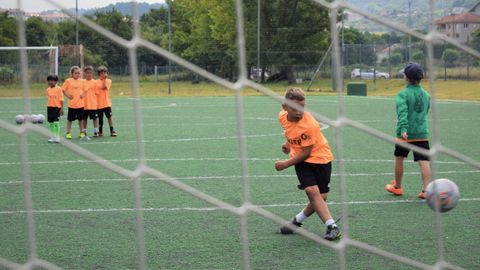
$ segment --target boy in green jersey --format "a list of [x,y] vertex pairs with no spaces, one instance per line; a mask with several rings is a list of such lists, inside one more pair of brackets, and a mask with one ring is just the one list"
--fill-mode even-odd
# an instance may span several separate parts
[[[404,77],[407,83],[406,88],[402,90],[397,94],[395,99],[397,116],[396,137],[398,141],[407,142],[411,144],[427,150],[429,149],[429,143],[428,138],[429,134],[428,121],[428,114],[430,107],[430,95],[420,86],[420,82],[423,78],[423,69],[418,63],[409,63],[404,70]],[[404,169],[403,163],[410,150],[397,144],[396,143],[394,155],[395,157],[394,168],[395,178],[391,184],[387,184],[385,188],[387,191],[397,196],[403,196],[402,180]],[[431,179],[431,174],[429,160],[429,156],[423,155],[417,152],[413,151],[414,161],[418,162],[422,177],[422,189],[417,198],[424,199],[425,195],[424,191]]]

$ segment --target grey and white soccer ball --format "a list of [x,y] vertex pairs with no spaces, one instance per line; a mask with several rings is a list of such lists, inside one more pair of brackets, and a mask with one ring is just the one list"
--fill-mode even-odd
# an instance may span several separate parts
[[45,119],[45,116],[43,114],[39,114],[37,115],[38,117],[38,123],[40,124],[44,123]]
[[23,124],[25,122],[25,118],[24,115],[19,115],[21,114],[17,115],[16,114],[15,120],[17,124]]
[[432,210],[437,210],[437,206],[440,212],[445,212],[449,211],[454,208],[457,204],[460,196],[458,186],[452,181],[448,179],[438,179],[431,182],[427,186],[425,195],[427,203]]
[[30,117],[30,119],[31,123],[35,124],[38,123],[39,118],[38,115],[32,114]]

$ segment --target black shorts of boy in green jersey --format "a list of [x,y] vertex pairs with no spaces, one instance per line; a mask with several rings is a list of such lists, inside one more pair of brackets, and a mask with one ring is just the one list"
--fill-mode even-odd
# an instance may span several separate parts
[[[428,136],[429,138],[428,115],[430,107],[430,96],[427,91],[420,86],[420,82],[423,78],[424,73],[422,67],[416,63],[409,63],[404,70],[404,77],[408,85],[396,95],[396,110],[397,116],[396,137],[398,141],[410,143],[424,149],[429,150]],[[408,155],[409,149],[396,144],[394,154],[395,158],[394,165],[394,169],[395,179],[391,183],[386,185],[385,189],[389,192],[397,196],[403,196],[402,180],[404,171],[403,161]],[[418,195],[418,198],[425,199],[425,189],[431,179],[431,172],[430,168],[429,157],[420,153],[413,151],[414,161],[418,162],[420,168],[422,179],[422,189]]]
[[279,121],[285,133],[286,141],[282,146],[282,151],[286,154],[290,154],[290,158],[286,160],[280,160],[275,162],[275,170],[280,171],[286,169],[293,165],[300,183],[299,187],[306,193],[309,201],[303,210],[295,216],[291,222],[285,225],[280,228],[280,233],[285,234],[292,234],[296,228],[301,226],[303,221],[309,216],[316,212],[326,227],[325,239],[332,241],[340,238],[341,234],[339,229],[331,215],[327,205],[326,200],[328,195],[331,172],[331,162],[333,158],[328,142],[321,132],[320,125],[312,115],[308,112],[304,112],[305,100],[305,96],[303,90],[299,88],[289,88],[285,94],[285,101],[279,114]]

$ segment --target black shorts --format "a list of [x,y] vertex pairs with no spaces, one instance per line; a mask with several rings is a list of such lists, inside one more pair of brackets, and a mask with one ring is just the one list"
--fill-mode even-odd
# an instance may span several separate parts
[[317,185],[321,193],[328,193],[330,184],[331,174],[331,162],[326,164],[318,164],[303,162],[295,165],[295,170],[300,184],[298,187],[303,190],[305,187]]
[[84,114],[84,108],[68,108],[68,112],[67,119],[68,121],[83,120]]
[[[408,157],[408,155],[410,151],[410,149],[401,146],[397,144],[395,146],[394,156],[399,157]],[[410,142],[411,144],[427,150],[429,150],[429,142],[427,141],[416,141],[414,142]],[[430,160],[428,156],[419,153],[415,151],[413,151],[414,159],[414,161],[424,160],[428,161]]]
[[84,110],[84,112],[83,119],[87,120],[89,117],[92,121],[93,120],[97,118],[98,110]]
[[111,118],[112,114],[112,112],[111,107],[107,107],[105,108],[99,109],[97,110],[98,114],[97,112],[99,118],[103,118],[103,115],[107,116],[105,117],[107,118]]
[[49,123],[53,123],[54,122],[59,121],[60,113],[60,109],[62,108],[54,107],[47,107],[47,120]]

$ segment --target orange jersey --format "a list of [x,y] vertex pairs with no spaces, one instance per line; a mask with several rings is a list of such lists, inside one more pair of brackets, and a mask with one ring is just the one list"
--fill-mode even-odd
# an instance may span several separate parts
[[[96,80],[97,82],[97,88],[98,94],[97,98],[98,102],[98,109],[102,109],[104,108],[111,107],[112,105],[110,97],[110,93],[111,83],[112,85],[111,79],[106,78],[105,81],[100,79]],[[105,88],[103,88],[105,82]]]
[[59,86],[57,85],[53,87],[49,87],[46,89],[47,101],[47,107],[51,107],[62,108],[63,106],[63,102],[64,98],[62,88]]
[[293,157],[300,153],[303,147],[314,145],[309,157],[304,161],[309,163],[326,164],[333,160],[333,155],[329,146],[328,142],[321,131],[319,123],[316,120],[309,112],[305,112],[302,119],[297,122],[292,122],[287,119],[287,111],[283,110],[279,113],[278,119],[281,125],[284,130],[285,136],[290,146],[290,156]]
[[85,95],[84,99],[85,107],[84,105],[85,110],[96,110],[98,109],[98,105],[97,98],[98,92],[96,84],[97,84],[96,80],[92,79],[90,80],[84,80],[84,87]]
[[84,108],[84,99],[80,97],[84,92],[84,80],[82,79],[78,79],[68,78],[64,83],[62,87],[63,91],[64,91],[70,95],[73,95],[73,99],[67,99],[68,101],[68,107],[71,108]]

